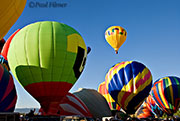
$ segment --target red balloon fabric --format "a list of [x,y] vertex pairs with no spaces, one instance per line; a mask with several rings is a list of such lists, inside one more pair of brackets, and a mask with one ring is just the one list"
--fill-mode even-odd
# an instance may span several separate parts
[[58,107],[57,108],[57,104],[52,105],[51,103],[51,105],[48,111],[49,112],[44,112],[42,108],[38,111],[42,114],[40,115],[49,115],[64,116],[70,116],[74,115],[84,117],[92,117],[92,115],[86,105],[76,96],[70,93],[69,93],[65,96],[64,96],[62,100],[58,103]]
[[14,111],[17,99],[17,95],[15,86],[13,80],[12,76],[1,63],[0,66],[0,112],[12,112]]

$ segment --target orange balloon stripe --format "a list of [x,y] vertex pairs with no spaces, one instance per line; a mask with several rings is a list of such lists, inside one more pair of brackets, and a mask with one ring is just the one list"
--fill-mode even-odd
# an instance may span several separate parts
[[99,85],[98,89],[98,93],[99,92],[103,95],[108,94],[108,92],[105,87],[105,82],[103,82]]

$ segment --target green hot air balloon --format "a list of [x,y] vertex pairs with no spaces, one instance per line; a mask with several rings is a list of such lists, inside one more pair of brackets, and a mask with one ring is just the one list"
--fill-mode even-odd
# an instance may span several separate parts
[[40,102],[42,108],[43,108],[46,113],[51,106],[52,105],[56,104],[58,105],[63,96],[65,96],[76,81],[78,79],[84,68],[87,55],[87,51],[86,46],[82,37],[76,30],[69,26],[58,22],[45,21],[43,22],[39,22],[28,25],[20,30],[14,37],[9,48],[8,56],[7,56],[9,63],[10,68],[13,74],[16,78],[31,95]]

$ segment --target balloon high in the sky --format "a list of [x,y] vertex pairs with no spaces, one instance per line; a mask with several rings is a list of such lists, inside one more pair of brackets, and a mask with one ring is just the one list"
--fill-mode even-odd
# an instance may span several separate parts
[[0,40],[6,35],[9,30],[14,24],[17,20],[23,11],[25,7],[26,3],[26,0],[1,0],[0,7]]
[[146,66],[141,63],[134,61],[127,61],[119,63],[118,63],[111,68],[109,70],[105,78],[106,87],[108,91],[111,96],[127,114],[133,114],[143,102],[147,96],[148,96],[151,89],[152,83],[152,76],[150,71]]
[[105,85],[105,81],[103,81],[98,87],[98,92],[103,95],[108,103],[111,110],[115,110],[120,111],[121,108],[120,107],[114,100],[108,92],[108,90],[107,90]]
[[117,55],[119,49],[125,41],[127,36],[127,33],[125,29],[119,26],[112,26],[108,28],[105,32],[105,37],[106,41],[110,44],[113,49],[114,47],[114,49]]
[[12,112],[14,111],[17,99],[17,95],[16,90],[13,79],[11,75],[1,63],[0,65],[0,112]]
[[16,78],[33,97],[39,101],[43,110],[47,113],[50,106],[56,104],[58,105],[60,100],[65,96],[76,81],[79,77],[83,70],[85,65],[87,53],[87,49],[84,41],[80,34],[76,30],[69,26],[58,22],[45,21],[43,22],[37,22],[29,25],[21,29],[14,37],[11,42],[9,49],[7,58],[9,63],[10,68],[13,74]]
[[175,112],[179,109],[180,105],[180,78],[173,76],[167,76],[169,77],[165,77],[158,80],[153,84],[152,91],[152,95],[155,100],[157,103],[161,108],[161,109],[169,115],[173,115],[173,113],[177,113]]

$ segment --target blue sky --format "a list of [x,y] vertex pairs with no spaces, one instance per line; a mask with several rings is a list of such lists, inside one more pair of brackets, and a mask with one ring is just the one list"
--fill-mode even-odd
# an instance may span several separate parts
[[[153,81],[155,81],[159,78],[166,76],[172,75],[180,77],[180,4],[180,0],[112,0],[114,1],[106,0],[27,0],[26,6],[22,14],[17,21],[12,27],[5,37],[6,40],[14,31],[27,25],[39,21],[56,21],[64,23],[76,29],[81,34],[85,41],[86,45],[91,47],[91,51],[88,56],[85,68],[82,74],[70,91],[71,93],[79,89],[77,88],[88,88],[97,89],[98,85],[104,80],[106,73],[111,66],[119,62],[130,60],[134,60],[144,63],[150,70],[153,77]],[[119,25],[126,29],[127,33],[127,38],[125,42],[119,50],[119,54],[116,55],[110,45],[105,41],[104,34],[105,30],[112,25]],[[18,101],[16,106],[17,108],[36,107],[40,107],[39,103],[34,99],[15,81],[18,94]],[[65,3],[66,5],[64,8],[60,7],[53,8],[31,7],[28,5],[32,2],[37,2],[41,3],[48,2]]]

